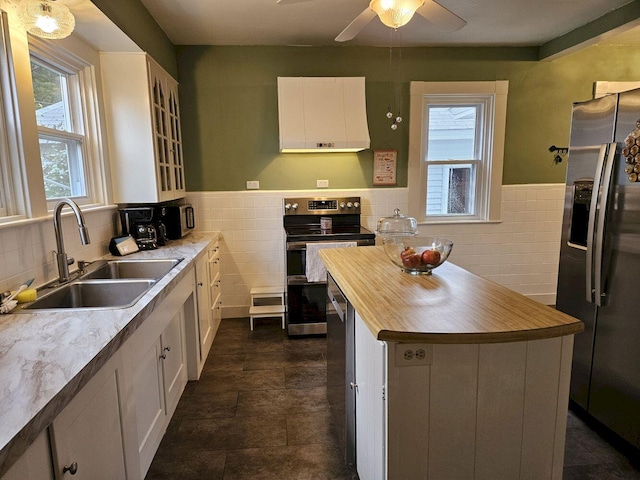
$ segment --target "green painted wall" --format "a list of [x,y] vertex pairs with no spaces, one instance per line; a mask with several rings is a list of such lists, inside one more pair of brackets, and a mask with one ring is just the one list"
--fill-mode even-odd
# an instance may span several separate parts
[[[509,91],[503,184],[564,183],[566,162],[556,165],[548,149],[549,145],[567,146],[572,102],[590,99],[594,80],[620,81],[640,79],[640,51],[619,47],[590,47],[576,53],[550,61],[537,62],[537,48],[402,48],[400,67],[390,79],[388,48],[336,46],[327,47],[177,46],[177,53],[187,186],[188,191],[245,190],[246,180],[259,180],[261,189],[315,189],[316,179],[329,179],[331,188],[361,188],[371,186],[373,149],[398,149],[398,186],[407,186],[409,81],[509,80]],[[372,149],[358,154],[279,154],[278,149],[277,76],[366,76],[367,107]],[[397,131],[392,131],[385,115],[392,93],[392,80],[401,85],[403,114],[405,121]]]
[[140,48],[148,53],[169,73],[177,79],[178,74],[175,50],[174,46],[164,32],[158,25],[155,20],[139,0],[91,0],[105,15],[134,41]]

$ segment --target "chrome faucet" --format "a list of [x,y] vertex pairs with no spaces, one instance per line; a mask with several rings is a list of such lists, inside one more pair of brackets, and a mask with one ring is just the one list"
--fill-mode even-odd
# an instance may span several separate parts
[[84,218],[78,206],[73,200],[67,199],[62,199],[55,206],[53,217],[57,248],[56,257],[59,276],[58,283],[65,283],[69,281],[69,266],[74,263],[74,258],[68,258],[64,248],[63,235],[61,220],[61,212],[65,205],[69,206],[73,211],[76,217],[78,223],[80,238],[83,245],[90,244],[89,234],[84,222]]

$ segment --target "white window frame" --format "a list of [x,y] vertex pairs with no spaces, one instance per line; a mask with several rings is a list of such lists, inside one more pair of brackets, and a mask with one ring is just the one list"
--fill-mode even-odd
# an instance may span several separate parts
[[[95,68],[90,62],[70,51],[61,47],[53,42],[49,42],[29,36],[29,49],[31,57],[48,67],[68,75],[69,101],[71,121],[76,123],[72,125],[72,132],[60,131],[38,126],[38,133],[44,135],[53,135],[62,140],[68,139],[81,142],[82,164],[86,192],[85,196],[76,196],[72,197],[79,205],[86,206],[101,204],[105,204],[105,191],[104,163],[97,93],[97,86]],[[59,199],[52,199],[47,201],[47,209],[51,212]]]
[[[459,223],[492,222],[500,221],[500,210],[508,86],[508,81],[481,82],[410,82],[410,126],[409,169],[408,189],[409,193],[409,212],[421,223]],[[482,155],[482,165],[476,169],[475,215],[441,215],[427,216],[426,211],[427,189],[427,138],[428,126],[427,105],[440,103],[450,105],[457,102],[461,104],[478,103],[479,98],[486,100],[485,115],[482,121],[485,139]],[[457,163],[470,164],[469,160],[441,162],[452,166]]]
[[18,139],[19,135],[15,127],[18,122],[15,107],[16,99],[15,76],[11,57],[8,21],[6,12],[0,12],[0,120],[0,224],[23,218],[19,213],[19,195],[21,191],[21,182],[17,182],[13,173],[20,170],[19,158],[21,158]]

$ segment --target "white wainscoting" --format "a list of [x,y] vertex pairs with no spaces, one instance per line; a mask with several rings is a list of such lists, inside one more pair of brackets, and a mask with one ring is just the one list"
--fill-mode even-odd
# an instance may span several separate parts
[[[222,288],[223,318],[248,317],[251,288],[259,286],[278,286],[284,289],[285,281],[284,262],[283,197],[335,196],[339,195],[360,196],[362,201],[362,224],[374,231],[379,217],[391,215],[396,207],[407,213],[407,188],[379,188],[377,189],[220,192],[188,192],[187,199],[196,208],[196,230],[221,232]],[[450,261],[482,276],[546,304],[554,304],[556,289],[564,189],[564,184],[504,185],[502,195],[502,219],[501,223],[424,225],[419,228],[423,234],[446,236],[455,242]]]

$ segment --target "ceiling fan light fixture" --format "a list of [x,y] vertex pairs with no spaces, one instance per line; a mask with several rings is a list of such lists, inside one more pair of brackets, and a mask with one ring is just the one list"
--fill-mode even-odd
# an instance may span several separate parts
[[21,18],[26,31],[36,36],[47,39],[60,39],[65,38],[71,34],[75,27],[75,19],[67,7],[61,4],[54,3],[54,0],[23,0],[21,3]]
[[424,0],[371,0],[370,7],[379,17],[382,23],[391,28],[396,29],[405,25],[410,21],[417,9],[424,4]]

